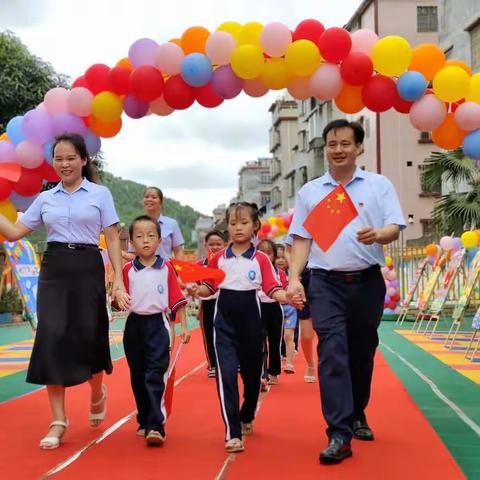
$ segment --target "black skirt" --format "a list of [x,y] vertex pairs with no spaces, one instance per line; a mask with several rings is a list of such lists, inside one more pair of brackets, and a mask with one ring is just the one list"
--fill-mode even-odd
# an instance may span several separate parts
[[94,374],[104,371],[109,375],[112,371],[108,332],[109,328],[106,301],[104,266],[100,251],[96,249],[73,250],[66,247],[53,249],[48,248],[44,255],[40,272],[37,300],[38,325],[27,375],[27,382],[36,384],[72,386],[88,381]]

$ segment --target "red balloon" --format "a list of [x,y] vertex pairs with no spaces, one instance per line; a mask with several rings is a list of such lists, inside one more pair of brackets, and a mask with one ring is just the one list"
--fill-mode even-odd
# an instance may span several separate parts
[[109,87],[109,77],[110,69],[107,65],[103,64],[95,64],[89,67],[85,73],[85,77],[88,87],[94,95],[95,95],[103,91],[108,91]]
[[265,224],[262,224],[261,229],[265,235],[269,233],[271,230],[271,225],[267,223],[263,223]]
[[130,93],[129,88],[129,81],[131,70],[127,68],[116,66],[111,69],[109,73],[109,90],[119,95],[125,95]]
[[371,78],[373,71],[373,64],[371,58],[367,55],[361,52],[352,52],[344,59],[339,70],[344,81],[349,84],[355,86],[359,86],[364,84]]
[[177,110],[183,110],[188,108],[194,103],[195,99],[194,89],[183,80],[179,74],[171,77],[166,81],[164,89],[164,99],[168,105]]
[[[460,100],[451,104],[450,105],[450,110],[453,114],[461,104],[465,103],[465,99],[464,98]],[[448,110],[448,105],[447,108]]]
[[55,170],[50,164],[45,161],[40,165],[40,166],[35,169],[42,177],[45,180],[49,182],[55,182],[60,181],[60,179]]
[[362,99],[366,107],[375,112],[383,112],[388,110],[394,105],[397,95],[396,84],[392,78],[381,75],[375,75],[365,84],[362,90]]
[[329,62],[338,63],[347,57],[351,49],[352,41],[349,32],[342,28],[338,27],[332,27],[323,32],[318,40],[318,44],[320,52],[323,58]]
[[87,82],[84,75],[83,77],[83,75],[74,80],[74,81],[72,84],[71,88],[80,87],[89,88]]
[[325,28],[322,23],[317,20],[313,19],[306,19],[299,23],[293,33],[293,41],[301,39],[306,39],[311,41],[316,44],[318,43],[320,37],[325,30]]
[[10,195],[12,191],[13,187],[13,183],[3,178],[0,178],[0,201],[3,201],[7,199]]
[[22,168],[21,178],[13,185],[13,190],[20,195],[28,197],[32,196],[38,193],[42,189],[43,181],[42,175],[38,171],[38,169],[28,169]]
[[144,65],[135,69],[131,74],[129,80],[129,85],[130,93],[134,95],[138,100],[146,102],[152,101],[160,97],[163,92],[165,83],[162,73],[155,67],[150,65]]
[[397,92],[393,106],[396,111],[400,113],[409,113],[412,106],[414,102],[407,101],[400,97]]
[[198,103],[204,107],[209,108],[213,108],[219,106],[225,99],[217,93],[213,88],[211,83],[209,83],[202,87],[198,87],[194,89],[195,98]]

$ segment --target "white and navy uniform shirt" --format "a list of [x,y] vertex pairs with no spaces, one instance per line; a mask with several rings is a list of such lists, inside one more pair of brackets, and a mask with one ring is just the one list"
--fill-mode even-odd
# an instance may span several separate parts
[[[288,281],[286,276],[284,272],[276,267],[274,265],[273,267],[275,272],[277,276],[277,277],[281,284],[283,289],[287,288]],[[274,303],[277,301],[272,298],[266,295],[264,291],[262,290],[261,289],[258,293],[259,298],[261,303]]]
[[142,315],[149,315],[159,313],[163,313],[167,314],[174,313],[181,307],[187,304],[187,300],[180,289],[176,273],[170,262],[166,261],[157,255],[157,261],[151,266],[144,266],[137,257],[123,266],[123,277],[125,286],[131,297],[130,312]]
[[253,245],[241,255],[235,255],[231,245],[222,251],[216,253],[213,258],[209,261],[208,266],[214,268],[219,268],[225,272],[225,277],[223,281],[216,285],[206,281],[202,283],[207,286],[213,294],[218,289],[224,289],[242,291],[256,290],[258,291],[262,290],[270,298],[276,290],[280,290],[282,286],[271,262],[266,254],[257,250]]

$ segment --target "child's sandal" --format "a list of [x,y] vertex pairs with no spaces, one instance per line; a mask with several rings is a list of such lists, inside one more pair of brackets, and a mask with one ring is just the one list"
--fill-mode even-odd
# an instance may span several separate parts
[[235,438],[228,440],[225,445],[225,448],[228,453],[236,453],[243,452],[244,450],[244,445],[241,439]]

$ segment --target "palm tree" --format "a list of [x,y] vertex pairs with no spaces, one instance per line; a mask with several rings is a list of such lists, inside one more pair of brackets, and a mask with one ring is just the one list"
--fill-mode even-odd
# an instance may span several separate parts
[[465,156],[460,148],[455,150],[443,152],[434,152],[423,162],[422,180],[427,190],[439,184],[450,184],[452,192],[442,195],[437,201],[432,212],[432,218],[439,234],[448,234],[459,236],[464,230],[480,228],[480,173],[476,165],[475,161]]

